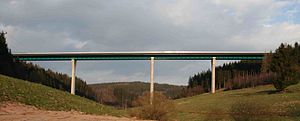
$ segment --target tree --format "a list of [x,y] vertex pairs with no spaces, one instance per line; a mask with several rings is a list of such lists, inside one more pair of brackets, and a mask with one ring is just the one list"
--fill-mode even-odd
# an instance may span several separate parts
[[131,109],[130,115],[136,117],[143,119],[157,120],[160,121],[168,121],[170,117],[169,116],[171,115],[169,115],[174,109],[174,103],[163,94],[155,91],[154,96],[153,105],[149,104],[150,93],[149,92],[145,92],[145,93],[137,98],[133,103],[135,106],[139,106],[140,107],[132,110]]
[[13,60],[13,59],[10,53],[9,54],[9,50],[6,42],[5,34],[7,34],[2,31],[0,34],[0,63],[1,61],[0,66],[0,74],[2,74],[10,76],[14,75]]
[[7,47],[5,35],[5,34],[7,34],[2,31],[0,34],[0,55],[2,56],[3,55],[7,55],[8,53],[8,47]]
[[296,84],[299,82],[299,72],[300,74],[299,67],[299,63],[297,62],[299,59],[300,54],[296,51],[294,50],[298,49],[298,43],[297,45],[296,43],[294,48],[290,45],[281,44],[279,48],[274,52],[276,53],[271,54],[271,61],[269,67],[270,71],[274,73],[276,73],[275,74],[277,78],[273,80],[274,87],[279,91],[284,91],[288,86]]

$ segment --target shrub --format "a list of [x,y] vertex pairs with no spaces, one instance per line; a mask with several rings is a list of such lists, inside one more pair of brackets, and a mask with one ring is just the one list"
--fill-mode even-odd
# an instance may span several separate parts
[[295,102],[291,103],[288,107],[287,113],[285,113],[289,116],[294,117],[300,116],[300,103],[298,102]]
[[173,109],[174,111],[174,103],[170,100],[164,95],[162,93],[156,92],[154,94],[153,104],[151,106],[150,103],[150,95],[149,92],[145,93],[141,96],[138,97],[133,103],[134,106],[140,106],[134,110],[132,110],[130,114],[135,117],[142,119],[158,120],[163,121],[168,120],[168,115]]

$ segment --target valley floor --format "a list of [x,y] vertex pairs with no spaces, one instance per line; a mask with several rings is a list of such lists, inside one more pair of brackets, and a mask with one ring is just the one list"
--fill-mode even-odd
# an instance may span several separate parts
[[138,120],[121,117],[116,117],[104,115],[88,115],[80,112],[74,111],[50,111],[42,110],[35,108],[35,107],[22,104],[13,102],[2,102],[0,109],[0,120],[3,121],[84,121],[132,121],[136,121]]

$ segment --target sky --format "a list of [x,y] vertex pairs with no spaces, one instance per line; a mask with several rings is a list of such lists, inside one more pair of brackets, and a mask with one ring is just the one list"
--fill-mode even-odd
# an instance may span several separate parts
[[[277,48],[282,43],[292,44],[300,41],[300,0],[90,0],[86,1],[80,0],[1,0],[0,9],[0,29],[7,32],[7,42],[9,47],[13,53],[22,52],[86,52],[117,51],[182,50],[207,51],[257,51],[268,52]],[[77,65],[77,76],[90,83],[116,82],[119,81],[141,81],[148,82],[150,69],[149,61],[79,61]],[[188,82],[188,77],[196,73],[210,69],[210,61],[155,61],[155,82],[179,85],[186,85]],[[34,62],[42,67],[52,69],[59,72],[71,74],[71,62]],[[218,61],[216,64],[221,65],[227,61]]]

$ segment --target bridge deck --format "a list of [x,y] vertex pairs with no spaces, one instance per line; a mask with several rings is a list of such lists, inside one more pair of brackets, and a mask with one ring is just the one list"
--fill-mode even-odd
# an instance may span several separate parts
[[137,51],[133,52],[59,52],[37,53],[15,53],[13,54],[14,58],[24,61],[60,61],[76,59],[77,60],[151,60],[149,59],[154,56],[155,60],[211,60],[213,56],[214,58],[215,56],[217,60],[259,60],[263,59],[263,58],[266,53],[262,52],[245,52],[225,51]]

